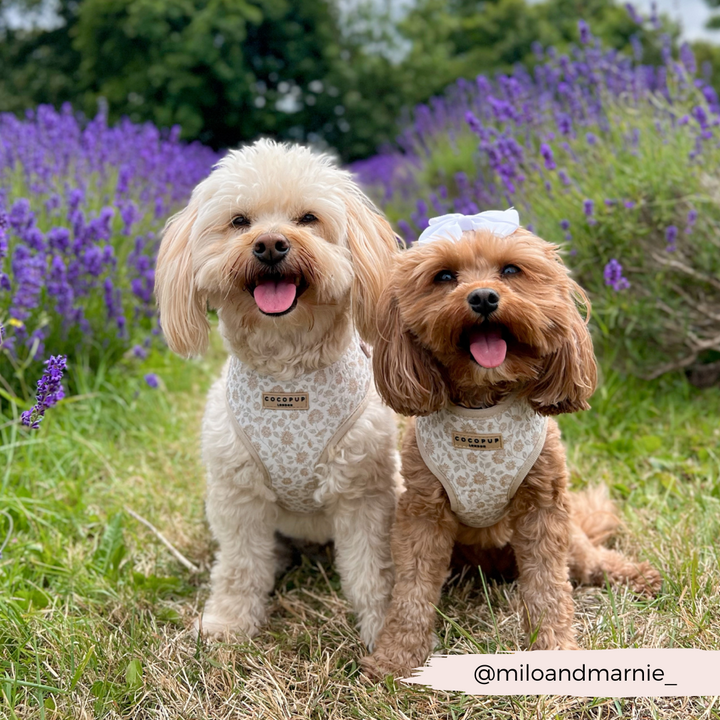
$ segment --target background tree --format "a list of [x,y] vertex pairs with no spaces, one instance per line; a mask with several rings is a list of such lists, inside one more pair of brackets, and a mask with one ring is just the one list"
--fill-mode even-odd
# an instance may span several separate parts
[[92,106],[98,96],[107,98],[112,115],[128,113],[132,119],[149,119],[161,126],[181,123],[184,135],[218,147],[236,144],[239,140],[261,134],[302,137],[323,127],[336,102],[323,82],[340,53],[336,19],[329,3],[313,0],[84,0],[80,7],[73,46],[80,54],[79,76],[86,108]]
[[[713,13],[709,19],[706,24],[706,29],[720,29],[720,13]],[[717,10],[720,6],[720,0],[705,0],[706,5],[713,10]]]
[[[537,4],[521,0],[419,0],[399,11],[397,3],[360,0],[341,13],[338,0],[56,0],[0,0],[0,109],[19,113],[39,103],[58,105],[66,100],[89,116],[95,113],[99,99],[106,101],[111,122],[125,115],[136,121],[150,120],[162,127],[180,123],[184,139],[198,139],[217,148],[231,146],[263,134],[334,146],[345,161],[365,157],[394,136],[402,109],[428,100],[457,78],[508,70],[517,63],[535,64],[534,45],[555,46],[560,53],[578,40],[577,18],[582,16],[604,43],[630,54],[642,46],[646,63],[660,60],[663,32],[677,39],[679,29],[667,23],[662,27],[637,26],[623,6],[611,0],[546,0]],[[8,8],[33,12],[40,21],[30,28],[14,29],[7,24]],[[700,58],[720,67],[714,46],[701,47]]]
[[419,0],[400,24],[400,31],[412,48],[402,63],[412,78],[410,85],[418,90],[418,102],[435,93],[458,77],[473,78],[481,73],[506,72],[519,63],[531,68],[538,60],[535,47],[555,47],[558,52],[566,52],[571,44],[579,41],[578,18],[582,18],[605,45],[630,54],[637,52],[632,43],[641,43],[645,62],[659,63],[663,32],[676,41],[680,28],[664,19],[662,27],[638,26],[625,7],[611,0],[550,0],[532,5],[524,0]]
[[[81,56],[73,47],[71,31],[76,22],[79,3],[72,0],[60,0],[49,22],[42,12],[43,3],[30,0],[26,2],[11,2],[0,0],[0,110],[20,113],[40,103],[56,105],[77,98],[78,85],[77,72]],[[42,27],[14,29],[7,19],[13,14],[32,13],[34,20],[44,22]]]

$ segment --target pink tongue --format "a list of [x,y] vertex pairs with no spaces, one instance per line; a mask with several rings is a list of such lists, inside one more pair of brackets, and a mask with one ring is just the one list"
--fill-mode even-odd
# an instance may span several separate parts
[[287,311],[292,305],[295,300],[297,288],[293,282],[283,281],[266,280],[259,283],[254,290],[253,296],[259,309],[263,312],[269,314],[275,314]]
[[506,341],[503,339],[500,331],[495,329],[481,330],[476,331],[471,335],[469,348],[473,357],[480,366],[487,368],[495,368],[502,364],[506,357],[507,347]]

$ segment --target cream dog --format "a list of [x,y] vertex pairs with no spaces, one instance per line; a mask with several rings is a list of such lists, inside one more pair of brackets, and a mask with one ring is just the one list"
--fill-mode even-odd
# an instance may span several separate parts
[[219,550],[211,575],[211,595],[196,628],[209,637],[253,636],[263,622],[276,568],[275,532],[316,542],[334,540],[337,565],[344,590],[356,613],[363,642],[370,647],[382,623],[393,581],[389,534],[395,507],[397,460],[394,418],[374,391],[369,354],[357,333],[371,343],[376,320],[372,314],[381,290],[381,272],[398,249],[394,232],[345,171],[338,169],[330,158],[305,148],[263,140],[225,156],[193,193],[188,206],[167,223],[158,258],[156,288],[163,329],[171,349],[184,357],[203,354],[208,342],[207,305],[218,311],[219,327],[230,356],[221,377],[210,390],[202,431],[203,456],[208,475],[206,511]]

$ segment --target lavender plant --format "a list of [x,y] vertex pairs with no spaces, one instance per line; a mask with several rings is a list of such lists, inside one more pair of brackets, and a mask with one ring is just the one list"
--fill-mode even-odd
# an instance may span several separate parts
[[[689,47],[683,46],[676,60],[667,41],[661,67],[643,65],[639,42],[633,59],[604,48],[583,25],[580,44],[568,56],[537,48],[538,65],[531,71],[519,66],[512,74],[458,81],[443,95],[418,108],[393,147],[353,167],[411,244],[433,215],[449,212],[473,213],[492,208],[518,207],[524,223],[544,238],[563,246],[576,278],[590,292],[598,348],[628,370],[652,377],[676,368],[694,367],[720,358],[720,137],[720,104],[713,89],[699,72]],[[637,21],[646,22],[632,9]]]
[[110,128],[103,111],[87,123],[66,105],[59,112],[45,105],[27,113],[23,121],[10,114],[0,114],[0,322],[6,333],[0,351],[0,393],[5,399],[31,396],[25,377],[38,377],[47,353],[71,357],[73,364],[94,367],[100,362],[111,364],[127,353],[141,358],[160,332],[152,295],[158,233],[167,217],[182,206],[195,184],[208,174],[217,155],[201,145],[179,143],[179,127],[163,133],[150,124],[138,125],[125,120]]
[[47,410],[66,396],[62,384],[62,379],[67,366],[67,358],[63,356],[51,356],[45,363],[46,369],[37,383],[36,402],[32,408],[22,413],[21,418],[22,424],[37,430]]

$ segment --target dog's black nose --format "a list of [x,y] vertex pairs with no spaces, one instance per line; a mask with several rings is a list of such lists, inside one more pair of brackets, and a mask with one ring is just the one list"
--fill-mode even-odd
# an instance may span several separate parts
[[290,245],[287,239],[282,235],[278,233],[266,233],[259,236],[256,240],[253,250],[254,256],[261,262],[268,265],[274,265],[278,263],[286,256],[290,249]]
[[499,294],[491,289],[485,288],[481,288],[472,291],[467,298],[469,304],[473,311],[486,317],[496,310],[497,310],[500,299]]

